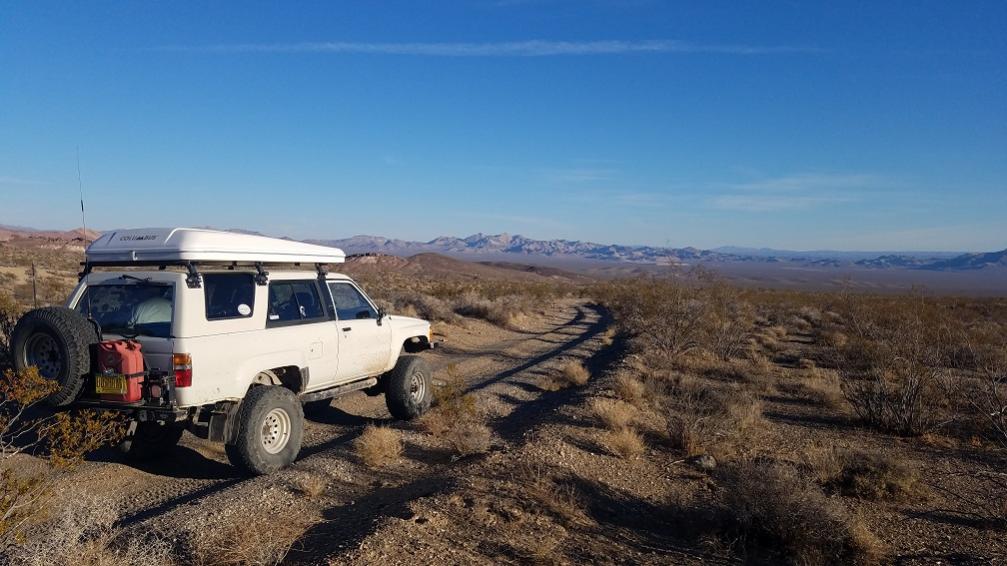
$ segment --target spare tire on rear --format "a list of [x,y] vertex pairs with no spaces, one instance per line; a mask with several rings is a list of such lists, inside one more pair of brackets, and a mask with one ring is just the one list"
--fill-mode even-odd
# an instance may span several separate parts
[[11,337],[11,349],[15,370],[22,371],[31,366],[35,366],[41,375],[58,383],[59,387],[46,401],[53,406],[64,406],[73,402],[79,394],[91,367],[91,345],[98,342],[96,329],[91,323],[74,310],[62,307],[42,307],[25,313],[17,323]]

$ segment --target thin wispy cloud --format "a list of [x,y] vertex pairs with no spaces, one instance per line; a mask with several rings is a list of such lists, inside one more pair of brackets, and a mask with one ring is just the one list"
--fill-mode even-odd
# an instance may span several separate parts
[[546,170],[543,174],[544,179],[552,183],[563,184],[587,183],[611,180],[617,173],[616,170],[608,168],[567,168],[563,169],[552,169]]
[[0,185],[42,185],[47,184],[47,182],[38,180],[6,176],[0,176]]
[[853,202],[861,200],[863,193],[875,189],[892,186],[893,182],[889,179],[878,175],[857,173],[800,173],[745,182],[723,184],[719,186],[723,193],[713,198],[711,204],[717,208],[731,210],[755,212],[765,212],[804,209],[828,205]]
[[504,42],[457,43],[447,42],[409,42],[405,43],[340,41],[330,42],[221,44],[200,46],[167,46],[159,49],[169,51],[224,53],[312,53],[452,57],[536,57],[637,54],[705,54],[738,55],[805,54],[822,52],[819,48],[803,46],[763,46],[757,45],[696,43],[677,40],[659,39],[638,41],[622,40],[582,41],[535,40]]

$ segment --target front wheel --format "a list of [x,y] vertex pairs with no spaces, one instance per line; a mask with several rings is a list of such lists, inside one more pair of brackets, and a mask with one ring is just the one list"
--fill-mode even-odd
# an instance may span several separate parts
[[427,362],[418,356],[401,356],[393,370],[384,376],[386,405],[391,415],[397,419],[406,420],[415,419],[427,411],[430,407],[432,399],[432,372]]
[[300,451],[303,434],[304,414],[300,401],[290,390],[280,386],[258,386],[252,388],[242,402],[237,415],[238,431],[233,443],[225,446],[231,464],[252,474],[260,475],[273,473],[293,462]]

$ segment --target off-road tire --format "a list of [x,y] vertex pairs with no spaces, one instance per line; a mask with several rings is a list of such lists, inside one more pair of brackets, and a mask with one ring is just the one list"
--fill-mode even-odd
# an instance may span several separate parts
[[57,382],[60,388],[47,398],[47,403],[56,407],[68,405],[77,398],[91,368],[91,346],[98,342],[97,332],[90,322],[74,310],[62,307],[42,307],[25,313],[17,323],[11,337],[11,351],[15,369],[23,372],[31,364],[29,358],[29,347],[33,352],[46,351],[51,365],[45,372],[40,369],[44,376]]
[[[384,384],[386,405],[389,411],[394,418],[402,420],[412,420],[424,414],[431,407],[433,388],[431,367],[425,360],[418,356],[406,355],[399,358],[395,367],[382,378]],[[414,381],[415,377],[419,382]]]
[[[304,415],[301,403],[293,392],[283,386],[256,386],[251,389],[242,401],[237,414],[237,433],[233,442],[224,446],[225,450],[232,465],[254,475],[261,475],[273,473],[293,462],[298,454],[301,446],[303,435]],[[280,411],[285,414],[289,428],[286,439],[282,445],[277,444],[277,452],[271,452],[266,448],[267,428],[267,420],[274,411]]]
[[120,443],[119,447],[128,461],[141,462],[156,459],[167,455],[173,447],[177,445],[184,431],[183,427],[173,424],[161,424],[154,422],[138,422],[134,431]]

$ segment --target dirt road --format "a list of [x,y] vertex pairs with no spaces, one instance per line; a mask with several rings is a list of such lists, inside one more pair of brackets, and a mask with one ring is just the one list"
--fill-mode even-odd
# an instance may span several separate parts
[[[460,465],[433,437],[419,430],[415,424],[390,421],[382,398],[356,393],[334,402],[327,413],[308,420],[302,452],[294,465],[273,476],[248,478],[235,474],[220,447],[187,434],[168,458],[137,466],[125,464],[114,451],[102,452],[79,473],[74,481],[80,487],[120,496],[125,504],[120,526],[133,530],[151,530],[163,533],[197,533],[204,525],[244,521],[253,516],[319,515],[324,519],[299,540],[289,558],[292,562],[320,563],[358,549],[385,518],[411,518],[409,503],[445,490],[452,479],[452,470]],[[569,300],[550,305],[546,310],[521,322],[519,330],[505,330],[475,319],[437,329],[445,334],[446,345],[426,355],[439,376],[463,380],[466,388],[476,394],[489,416],[488,423],[494,432],[494,447],[489,458],[521,445],[525,435],[569,398],[566,392],[548,392],[539,386],[571,359],[598,364],[606,322],[598,308],[583,301]],[[364,467],[353,453],[352,440],[370,423],[387,425],[401,431],[406,450],[398,463],[378,472]],[[307,498],[294,487],[308,476],[321,477],[327,487],[319,497]]]

